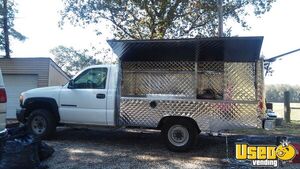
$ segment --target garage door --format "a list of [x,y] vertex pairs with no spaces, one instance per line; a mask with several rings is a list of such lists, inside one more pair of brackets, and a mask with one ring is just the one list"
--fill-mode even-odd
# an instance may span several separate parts
[[5,75],[4,73],[3,77],[8,99],[7,102],[7,118],[10,119],[15,119],[16,117],[16,109],[19,108],[19,97],[21,93],[22,92],[27,90],[32,89],[37,87],[37,75]]

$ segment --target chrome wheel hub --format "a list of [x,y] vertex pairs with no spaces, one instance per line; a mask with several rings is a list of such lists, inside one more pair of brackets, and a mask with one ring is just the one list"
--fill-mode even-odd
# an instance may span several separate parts
[[184,126],[180,125],[175,125],[171,127],[168,132],[168,140],[175,146],[179,146],[177,147],[183,146],[188,142],[189,138],[189,133],[188,131]]
[[36,134],[41,134],[45,132],[47,126],[46,119],[45,121],[44,117],[40,116],[37,116],[33,117],[31,125],[32,131]]

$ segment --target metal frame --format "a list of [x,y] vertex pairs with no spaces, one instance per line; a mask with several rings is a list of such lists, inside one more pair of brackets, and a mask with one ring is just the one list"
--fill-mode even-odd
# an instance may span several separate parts
[[[199,62],[121,62],[123,70],[121,91],[120,116],[121,124],[127,126],[131,126],[155,128],[163,117],[170,116],[183,116],[193,118],[197,123],[201,131],[218,131],[228,129],[246,127],[261,127],[261,119],[263,116],[263,110],[258,108],[259,104],[263,99],[263,76],[262,61],[257,62],[221,62],[224,66],[223,78],[224,82],[223,98],[219,100],[208,100],[196,99],[199,92],[199,72],[203,71],[199,69]],[[209,67],[217,62],[200,62]],[[219,82],[223,79],[212,78],[209,80]]]

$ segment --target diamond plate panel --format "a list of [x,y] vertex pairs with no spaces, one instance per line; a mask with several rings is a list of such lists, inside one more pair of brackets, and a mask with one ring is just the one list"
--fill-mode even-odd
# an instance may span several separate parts
[[193,68],[191,62],[167,62],[147,63],[137,62],[133,63],[124,63],[123,68],[122,96],[145,96],[149,94],[167,94],[178,95],[184,97],[195,97],[195,85],[194,81],[195,79],[194,74]]
[[157,105],[155,108],[151,108],[149,104],[154,100],[142,98],[129,98],[123,97],[121,100],[121,109],[120,118],[123,125],[130,126],[138,126],[154,128],[158,125],[160,119],[166,116],[184,116],[193,118],[197,123],[201,131],[218,131],[222,130],[235,128],[240,127],[260,127],[261,123],[257,117],[257,102],[248,103],[244,102],[227,102],[223,101],[217,102],[202,101],[196,100],[156,100]]
[[126,71],[194,71],[194,62],[123,62],[122,65],[122,69]]
[[225,63],[224,68],[225,89],[224,94],[224,100],[237,100],[248,101],[252,101],[256,100],[255,83],[255,63]]
[[[120,117],[122,124],[128,126],[156,127],[160,119],[166,116],[186,116],[195,119],[201,130],[206,131],[216,131],[240,127],[261,127],[261,119],[264,110],[259,109],[259,101],[264,100],[263,87],[263,83],[262,62],[254,63],[237,63],[215,62],[202,62],[198,63],[198,71],[196,75],[193,62],[126,62],[121,64],[123,68],[122,91]],[[204,89],[208,88],[214,90],[223,96],[218,100],[195,100],[196,92],[196,83],[198,94]],[[153,108],[149,105],[151,101],[157,101],[157,107]],[[181,96],[186,99],[176,99],[172,96]],[[156,95],[156,98],[153,97],[149,95]]]
[[265,98],[264,81],[264,75],[263,60],[259,60],[256,65],[256,71],[257,77],[256,75],[257,83],[257,100],[261,102],[262,102],[263,106],[261,110],[259,107],[260,107],[258,104],[258,115],[260,118],[264,118],[266,117],[266,113]]
[[257,73],[256,80],[257,78],[257,96],[258,100],[264,99],[265,98],[264,87],[264,75],[263,62],[261,59],[258,63],[257,61],[256,67]]
[[209,71],[220,72],[224,72],[224,62],[199,62],[198,65],[198,71]]

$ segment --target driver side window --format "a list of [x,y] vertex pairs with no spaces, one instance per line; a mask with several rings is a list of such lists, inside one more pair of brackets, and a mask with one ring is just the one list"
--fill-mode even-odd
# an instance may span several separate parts
[[74,88],[79,89],[105,89],[107,74],[107,68],[91,68],[93,69],[89,69],[80,74],[77,78],[74,79]]

